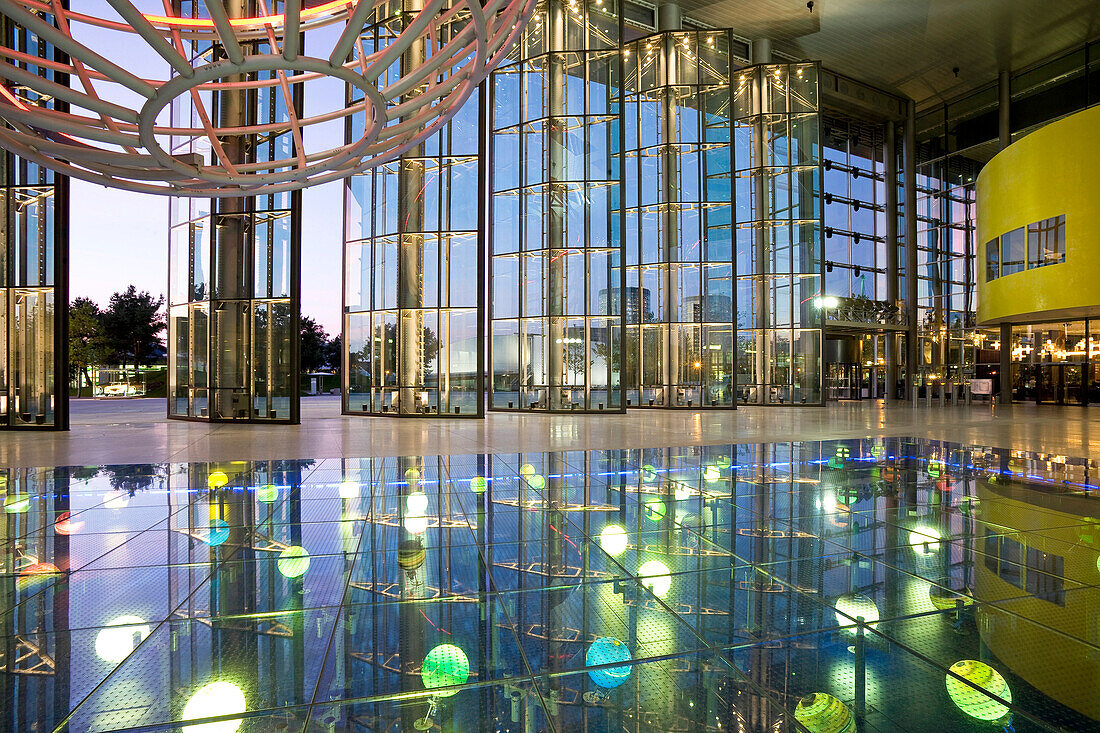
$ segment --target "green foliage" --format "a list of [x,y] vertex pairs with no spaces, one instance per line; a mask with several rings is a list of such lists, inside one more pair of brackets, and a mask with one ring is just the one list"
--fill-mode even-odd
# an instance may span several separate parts
[[106,345],[112,350],[116,362],[147,366],[163,345],[159,334],[167,327],[161,311],[164,305],[164,296],[154,297],[146,291],[137,292],[135,286],[131,285],[126,290],[112,295],[108,306],[101,315],[102,332]]
[[75,378],[79,373],[85,377],[78,385],[78,397],[85,381],[91,384],[90,368],[106,362],[110,357],[111,351],[105,341],[102,326],[102,313],[97,304],[86,298],[78,298],[70,305],[69,324],[69,350],[70,378]]
[[313,373],[325,366],[328,360],[328,352],[329,336],[323,327],[310,317],[302,316],[300,320],[300,372],[305,373]]

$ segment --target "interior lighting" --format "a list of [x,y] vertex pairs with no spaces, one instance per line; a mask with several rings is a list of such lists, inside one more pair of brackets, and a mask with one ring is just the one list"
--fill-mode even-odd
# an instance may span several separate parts
[[628,543],[628,536],[624,528],[618,525],[610,524],[604,527],[599,536],[599,543],[602,549],[613,557],[619,557],[626,551]]
[[270,484],[259,486],[256,490],[256,499],[262,503],[274,503],[278,498],[279,492],[277,487]]
[[532,476],[537,472],[533,465],[529,464],[523,464],[520,469],[520,476],[526,478]]
[[704,480],[708,483],[714,483],[720,480],[720,470],[718,466],[707,466],[704,471],[703,476]]
[[664,518],[666,512],[666,508],[663,501],[655,497],[646,500],[644,507],[644,513],[646,518],[651,521],[657,522]]
[[856,727],[854,718],[850,709],[837,698],[826,693],[811,693],[799,701],[794,713],[795,719],[803,726],[812,733],[853,733]]
[[116,665],[123,661],[150,633],[150,625],[140,617],[132,615],[122,615],[108,622],[105,628],[101,629],[96,636],[94,644],[96,655],[102,660]]
[[938,550],[941,539],[941,535],[938,530],[925,526],[918,526],[911,531],[909,537],[909,543],[918,555],[924,555],[929,554]]
[[833,296],[821,296],[814,298],[813,304],[816,309],[834,309],[838,307],[839,301],[837,297]]
[[946,675],[946,686],[950,698],[961,711],[968,716],[982,721],[998,721],[1007,717],[1011,711],[1008,707],[994,699],[992,695],[1011,703],[1012,699],[1011,691],[1005,679],[997,670],[982,662],[974,660],[961,660],[951,666],[949,671],[982,689],[977,689],[956,678],[950,674]]
[[849,593],[838,598],[834,605],[838,625],[850,627],[844,631],[854,637],[857,633],[857,628],[854,624],[856,618],[863,617],[866,624],[871,628],[875,628],[880,617],[878,609],[873,599],[859,593]]
[[77,520],[75,521],[71,519],[71,513],[66,511],[59,514],[54,526],[55,530],[58,534],[66,536],[78,533],[85,525],[85,521]]
[[642,478],[644,482],[651,482],[656,480],[658,476],[656,468],[650,464],[645,464],[642,468]]
[[310,557],[307,551],[303,547],[292,545],[284,549],[280,554],[277,564],[279,572],[286,578],[293,579],[300,577],[306,573],[310,565]]
[[[185,721],[244,713],[246,709],[246,702],[244,694],[237,685],[226,681],[218,681],[207,684],[195,692],[185,706],[180,720]],[[189,725],[182,727],[183,733],[236,733],[243,721],[239,719],[234,719]]]
[[359,497],[360,493],[360,486],[359,482],[351,479],[346,479],[340,483],[338,489],[339,497],[343,499],[355,499]]
[[[443,644],[432,649],[425,658],[421,670],[421,676],[424,686],[440,697],[449,697],[458,693],[459,689],[453,686],[464,684],[468,680],[470,670],[468,657],[464,651],[455,645]],[[449,687],[453,689],[439,689]]]
[[487,482],[485,478],[480,476],[475,476],[470,481],[470,490],[475,493],[484,493],[487,487]]
[[630,664],[631,656],[629,649],[624,642],[614,637],[601,637],[591,644],[586,652],[585,661],[586,665],[592,667],[616,663],[625,663],[621,666],[593,669],[588,672],[588,676],[595,685],[605,690],[609,690],[619,687],[627,681],[632,671]]
[[407,483],[411,485],[418,483],[421,478],[421,474],[419,470],[415,468],[409,468],[404,473],[404,477]]
[[424,491],[415,491],[406,496],[406,506],[407,514],[411,516],[426,516],[429,501]]
[[665,598],[671,589],[672,579],[668,567],[659,560],[651,560],[640,566],[638,570],[638,577],[643,586],[659,598]]
[[211,520],[205,543],[212,547],[219,546],[229,539],[230,531],[228,524],[222,519],[216,518]]
[[215,471],[208,476],[207,481],[208,488],[212,490],[218,489],[228,484],[229,479],[226,473],[219,471]]
[[30,495],[24,492],[16,492],[16,493],[5,496],[3,505],[5,514],[20,514],[25,513],[29,510],[30,504]]

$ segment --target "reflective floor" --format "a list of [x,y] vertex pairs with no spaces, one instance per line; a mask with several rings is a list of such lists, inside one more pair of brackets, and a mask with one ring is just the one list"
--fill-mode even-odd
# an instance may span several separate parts
[[813,731],[1086,731],[1100,721],[1100,468],[1091,460],[902,438],[535,453],[16,469],[6,472],[0,586],[0,731],[182,730],[188,733],[251,731]]

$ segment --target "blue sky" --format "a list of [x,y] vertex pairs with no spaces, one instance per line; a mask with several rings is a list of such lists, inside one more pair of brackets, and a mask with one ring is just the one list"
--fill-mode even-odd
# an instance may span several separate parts
[[[124,289],[130,284],[159,295],[167,293],[168,197],[127,192],[73,179],[71,183],[70,234],[70,297],[87,297],[104,305],[112,293]],[[306,189],[303,194],[302,251],[302,314],[319,320],[332,336],[339,333],[341,302],[342,182],[334,182]],[[135,35],[96,30],[82,24],[73,28],[76,37],[93,49],[131,69],[142,69],[142,77],[164,79],[168,66]],[[305,98],[306,116],[344,104],[342,84],[326,78],[307,88]],[[314,150],[339,146],[343,136],[342,120],[306,129],[306,148]],[[114,19],[119,18],[104,0],[81,0],[81,12]],[[310,35],[306,42],[324,43],[324,34],[335,32],[331,28]],[[101,95],[119,102],[119,95],[102,88]],[[153,11],[154,5],[136,1],[140,10]],[[154,7],[162,10],[159,0]]]

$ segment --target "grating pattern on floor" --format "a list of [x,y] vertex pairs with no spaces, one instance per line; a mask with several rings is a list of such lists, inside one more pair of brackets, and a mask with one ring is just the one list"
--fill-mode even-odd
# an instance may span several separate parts
[[1095,461],[910,439],[889,439],[538,453],[16,469],[4,473],[0,591],[0,731],[184,730],[188,733],[251,731],[813,731],[1027,731],[1096,729],[1100,714],[1100,509]]

